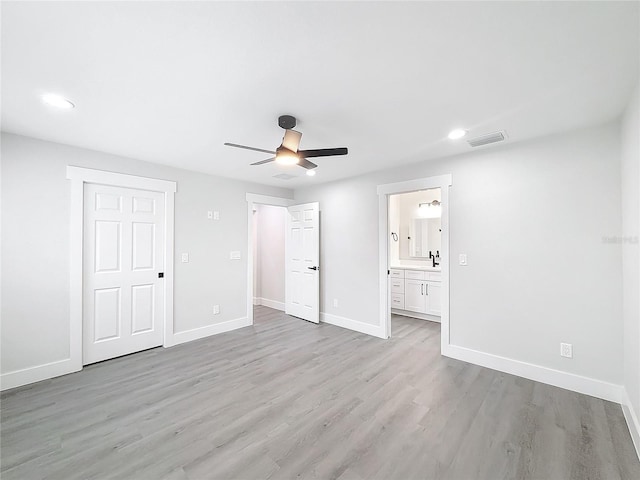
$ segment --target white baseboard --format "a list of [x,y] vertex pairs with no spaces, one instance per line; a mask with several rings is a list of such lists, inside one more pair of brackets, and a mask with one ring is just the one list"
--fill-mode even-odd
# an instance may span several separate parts
[[640,421],[628,395],[626,389],[624,389],[624,396],[622,406],[623,413],[633,441],[638,458],[640,459]]
[[261,305],[260,300],[260,298],[258,297],[253,297],[253,305]]
[[499,371],[569,390],[599,398],[617,403],[622,403],[624,390],[622,386],[587,377],[582,376],[545,367],[453,345],[449,345],[442,348],[442,355]]
[[322,322],[363,333],[381,338],[385,338],[383,329],[378,325],[374,325],[343,317],[322,312],[320,312],[320,321]]
[[0,390],[5,390],[33,383],[82,370],[82,366],[75,365],[71,359],[66,359],[49,363],[2,374],[0,377]]
[[247,317],[240,318],[223,322],[205,326],[185,331],[174,333],[171,342],[165,345],[166,347],[184,343],[221,333],[222,333],[252,325]]
[[409,317],[439,323],[441,323],[441,317],[427,314],[425,314],[403,310],[392,309],[391,310],[392,314]]
[[259,298],[259,305],[261,305],[282,311],[285,311],[285,303],[269,299],[263,298]]

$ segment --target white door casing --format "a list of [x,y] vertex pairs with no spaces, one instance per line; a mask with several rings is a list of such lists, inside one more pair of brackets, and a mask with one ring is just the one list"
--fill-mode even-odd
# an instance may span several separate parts
[[289,206],[286,223],[285,250],[286,265],[285,308],[285,313],[319,324],[319,202]]
[[158,346],[163,345],[164,311],[164,278],[159,278],[160,273],[164,274],[165,242],[164,193],[88,183],[84,186],[83,285],[83,365]]

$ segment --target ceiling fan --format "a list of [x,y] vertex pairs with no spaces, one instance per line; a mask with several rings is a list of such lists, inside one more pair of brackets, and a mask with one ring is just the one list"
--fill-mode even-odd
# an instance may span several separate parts
[[275,161],[280,164],[287,165],[298,165],[308,170],[314,169],[318,165],[306,159],[320,157],[345,155],[349,153],[347,147],[304,150],[298,150],[299,145],[302,133],[292,129],[296,126],[296,118],[289,115],[283,115],[278,118],[278,125],[285,130],[282,144],[274,151],[237,144],[231,143],[224,143],[224,145],[239,148],[271,154],[274,156],[264,160],[252,163],[251,165],[259,165],[269,163]]

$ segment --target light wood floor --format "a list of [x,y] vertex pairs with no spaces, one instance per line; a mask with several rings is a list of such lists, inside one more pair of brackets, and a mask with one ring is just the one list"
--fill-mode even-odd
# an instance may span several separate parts
[[337,478],[343,480],[388,479],[640,479],[640,468],[619,406],[615,404],[439,356],[439,324],[399,317],[393,319],[394,338],[386,341],[325,324],[316,326],[264,307],[257,307],[255,326],[167,349],[155,349],[87,367],[81,372],[6,392],[2,397],[1,475],[3,480],[48,478],[69,480],[74,478],[195,479]]

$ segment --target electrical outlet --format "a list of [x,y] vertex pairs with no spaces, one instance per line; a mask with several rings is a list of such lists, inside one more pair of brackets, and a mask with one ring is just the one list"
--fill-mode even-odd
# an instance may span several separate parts
[[560,356],[568,358],[572,358],[572,344],[565,343],[561,343],[560,346]]
[[214,211],[213,214],[213,218],[214,220],[218,220],[220,219],[220,215],[219,211]]
[[467,254],[459,254],[459,265],[463,266],[467,266]]
[[212,211],[208,211],[207,214],[207,218],[209,219],[213,219],[213,213]]
[[182,263],[188,263],[189,261],[189,254],[187,253],[182,253],[181,255],[181,259]]
[[333,299],[333,306],[334,308],[338,308],[338,299]]
[[213,308],[213,314],[216,315],[220,313],[220,306],[218,305],[214,305]]

